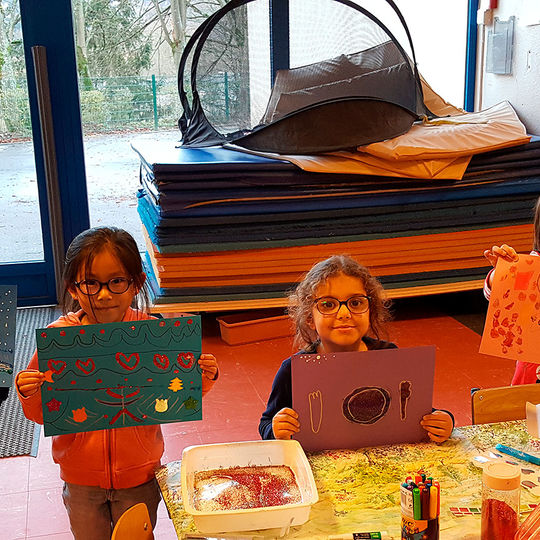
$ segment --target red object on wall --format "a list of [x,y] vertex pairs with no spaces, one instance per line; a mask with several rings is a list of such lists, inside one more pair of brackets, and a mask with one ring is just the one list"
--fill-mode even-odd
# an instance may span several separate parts
[[492,9],[494,9],[498,7],[498,0],[490,0],[489,4],[489,8]]

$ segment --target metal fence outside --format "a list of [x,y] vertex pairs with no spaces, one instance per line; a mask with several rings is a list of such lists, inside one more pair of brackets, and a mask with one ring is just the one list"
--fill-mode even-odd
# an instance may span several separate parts
[[[153,75],[145,77],[79,78],[79,86],[83,129],[85,133],[103,133],[122,130],[174,128],[182,112],[179,97],[176,77],[157,77]],[[32,136],[26,79],[3,79],[0,88],[0,142],[21,138],[28,138]],[[228,116],[229,88],[229,76],[225,73],[214,79],[205,81],[205,92],[213,96],[216,106]]]

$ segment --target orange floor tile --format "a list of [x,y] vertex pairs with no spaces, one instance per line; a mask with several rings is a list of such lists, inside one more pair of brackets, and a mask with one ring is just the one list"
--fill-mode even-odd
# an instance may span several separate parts
[[[220,367],[219,384],[206,396],[202,421],[163,425],[166,447],[163,462],[179,459],[184,447],[195,444],[258,439],[258,422],[265,405],[274,375],[283,359],[293,351],[291,338],[285,338],[230,347],[220,339],[214,316],[205,319],[204,351],[216,354]],[[401,347],[435,344],[437,349],[434,391],[434,406],[451,410],[455,416],[457,425],[470,424],[470,388],[509,385],[514,369],[512,362],[477,353],[480,340],[480,335],[448,314],[456,309],[446,305],[449,296],[428,299],[402,300],[395,304],[395,321],[390,324],[389,337]],[[61,498],[61,482],[50,454],[50,439],[42,436],[37,458],[26,456],[0,459],[0,494],[3,503],[0,507],[0,539],[5,540],[44,539],[66,540],[70,538],[68,521]],[[175,540],[176,535],[162,502],[155,534],[157,540]],[[466,314],[471,295],[454,296],[455,302]],[[477,324],[483,306],[475,294],[472,306]]]

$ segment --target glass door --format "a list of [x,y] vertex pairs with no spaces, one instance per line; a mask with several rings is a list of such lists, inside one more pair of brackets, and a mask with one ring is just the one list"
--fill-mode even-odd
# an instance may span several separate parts
[[[34,0],[5,0],[0,18],[0,55],[5,59],[0,78],[1,89],[0,114],[0,283],[18,285],[18,306],[53,304],[57,302],[57,277],[65,248],[76,234],[89,226],[88,213],[74,47],[70,2],[63,0],[38,1]],[[34,68],[40,64],[44,68],[37,75]]]

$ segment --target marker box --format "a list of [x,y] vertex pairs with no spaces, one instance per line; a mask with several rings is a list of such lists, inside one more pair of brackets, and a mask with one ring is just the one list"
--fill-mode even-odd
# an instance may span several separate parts
[[415,540],[419,538],[423,540],[439,540],[439,518],[437,517],[433,519],[425,520],[418,520],[412,519],[402,513],[401,526],[401,540]]

